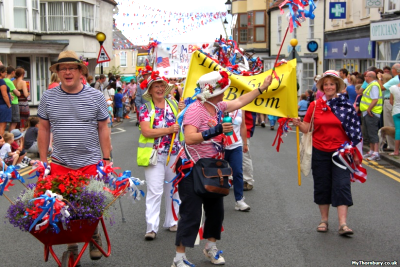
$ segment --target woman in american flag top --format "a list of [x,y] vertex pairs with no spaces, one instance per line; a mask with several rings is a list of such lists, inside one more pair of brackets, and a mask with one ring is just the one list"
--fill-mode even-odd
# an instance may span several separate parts
[[306,114],[303,122],[298,118],[293,119],[293,124],[298,127],[304,133],[308,132],[315,106],[314,120],[313,118],[314,129],[312,136],[313,149],[312,150],[312,161],[311,165],[314,183],[314,202],[318,204],[321,216],[321,220],[317,228],[318,232],[328,232],[328,218],[330,205],[337,208],[339,223],[339,235],[353,235],[353,230],[348,227],[346,222],[347,218],[348,208],[353,205],[351,190],[351,174],[349,168],[342,168],[335,164],[332,157],[337,150],[343,147],[346,142],[352,144],[355,152],[353,156],[354,162],[358,167],[362,159],[356,151],[356,147],[362,139],[360,125],[354,107],[350,104],[345,96],[339,93],[346,87],[338,72],[330,70],[324,73],[322,78],[317,82],[317,88],[324,93],[323,97],[315,101],[311,102]]

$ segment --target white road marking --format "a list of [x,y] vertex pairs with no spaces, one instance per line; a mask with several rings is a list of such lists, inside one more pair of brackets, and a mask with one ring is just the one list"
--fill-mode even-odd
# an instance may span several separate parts
[[113,132],[110,134],[115,134],[125,132],[127,131],[121,128],[112,128],[119,131],[115,132]]

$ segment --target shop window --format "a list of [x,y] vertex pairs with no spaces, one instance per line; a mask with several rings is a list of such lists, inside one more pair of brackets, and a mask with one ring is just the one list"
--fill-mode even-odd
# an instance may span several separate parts
[[122,67],[126,67],[127,65],[127,52],[123,51],[121,51],[120,54],[120,66]]
[[28,11],[27,0],[14,0],[14,28],[21,29],[27,29],[28,25],[27,24],[27,17]]
[[400,0],[386,0],[385,3],[385,12],[392,12],[400,10]]
[[43,94],[47,89],[47,86],[49,82],[49,72],[48,70],[49,66],[48,57],[36,57],[36,70],[35,68],[36,76],[36,88],[32,88],[32,90],[37,90],[32,95],[34,99],[33,100],[34,103],[39,103],[40,99]]
[[391,55],[390,57],[391,61],[396,61],[396,62],[400,61],[400,41],[394,41],[390,43],[390,47]]
[[0,0],[0,28],[4,28],[4,0]]

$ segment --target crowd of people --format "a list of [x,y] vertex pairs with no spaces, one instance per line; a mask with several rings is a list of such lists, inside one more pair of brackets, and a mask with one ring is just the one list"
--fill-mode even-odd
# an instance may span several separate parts
[[[161,203],[164,193],[165,211],[163,227],[176,233],[176,253],[171,267],[195,266],[186,258],[186,248],[193,247],[201,225],[203,208],[205,216],[203,228],[203,238],[207,240],[203,253],[214,264],[218,265],[226,263],[221,251],[217,247],[217,240],[221,239],[222,224],[224,219],[223,196],[211,198],[198,195],[194,190],[195,173],[184,166],[194,166],[204,159],[217,159],[226,160],[232,168],[232,181],[235,204],[233,208],[238,211],[248,212],[252,208],[245,202],[244,191],[253,190],[254,183],[252,162],[249,148],[258,116],[261,126],[265,127],[266,116],[240,109],[268,90],[272,80],[271,76],[267,76],[259,88],[228,102],[223,101],[224,93],[230,86],[228,75],[222,71],[215,71],[199,77],[196,99],[187,107],[182,99],[182,81],[177,78],[165,79],[150,67],[142,69],[137,80],[133,79],[128,83],[122,81],[119,75],[100,75],[94,78],[88,75],[87,66],[81,62],[74,51],[62,51],[57,61],[49,69],[53,72],[47,91],[43,94],[36,117],[30,117],[28,104],[29,90],[23,80],[24,69],[0,66],[0,158],[6,164],[24,166],[32,163],[26,156],[27,152],[38,153],[41,161],[47,164],[51,154],[51,172],[62,174],[74,169],[95,175],[97,162],[102,159],[108,164],[111,160],[111,128],[113,122],[120,122],[132,113],[136,113],[140,133],[136,164],[143,166],[147,185],[145,241],[154,240],[159,232]],[[393,150],[392,155],[399,155],[400,135],[400,63],[382,70],[372,67],[364,73],[350,73],[345,69],[327,71],[321,75],[315,76],[313,88],[305,91],[298,102],[299,118],[292,118],[293,124],[306,134],[313,123],[313,149],[311,166],[314,183],[314,202],[318,205],[321,218],[316,228],[317,232],[327,232],[329,228],[329,206],[337,207],[339,225],[338,234],[346,236],[355,234],[347,224],[348,208],[353,205],[349,169],[340,168],[332,162],[332,156],[344,143],[350,142],[361,150],[362,144],[369,144],[370,150],[366,155],[354,154],[354,164],[360,164],[362,160],[380,160],[378,130],[383,126],[395,128],[394,142],[388,136],[387,149]],[[101,258],[101,252],[91,243],[89,256],[95,260]],[[92,238],[101,246],[101,236],[96,228]],[[77,258],[78,244],[69,244],[68,248]],[[267,115],[272,131],[278,117]],[[182,177],[176,189],[172,180],[177,175]],[[232,123],[222,121],[227,116],[232,118]]]

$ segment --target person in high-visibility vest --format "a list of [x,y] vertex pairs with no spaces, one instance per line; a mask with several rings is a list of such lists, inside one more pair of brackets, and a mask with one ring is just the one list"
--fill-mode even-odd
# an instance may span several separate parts
[[379,139],[378,134],[379,126],[379,122],[383,107],[382,92],[379,84],[376,80],[376,73],[372,71],[366,72],[365,80],[368,84],[367,88],[363,92],[360,104],[360,109],[362,113],[363,125],[363,134],[368,136],[370,143],[370,151],[362,157],[368,160],[380,160],[379,150]]
[[[171,167],[175,162],[181,148],[182,134],[173,134],[179,132],[179,125],[175,123],[179,108],[183,109],[185,107],[183,102],[179,104],[173,99],[166,99],[173,88],[164,77],[160,77],[157,72],[152,72],[150,77],[141,83],[141,88],[147,88],[141,97],[148,102],[143,104],[140,108],[139,115],[140,128],[141,132],[139,139],[139,145],[137,153],[137,162],[139,166],[145,167],[145,174],[147,186],[146,207],[146,219],[147,227],[145,236],[145,240],[151,241],[155,239],[159,229],[160,215],[160,210],[163,192],[165,203],[165,217],[163,227],[168,229],[173,232],[177,232],[177,215],[179,212],[179,197],[177,192],[173,194],[171,200],[171,190],[173,189],[171,180],[176,176]],[[172,146],[171,155],[171,160],[166,165],[170,146]]]

